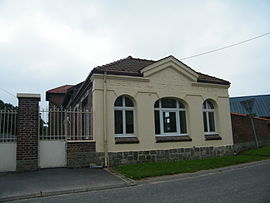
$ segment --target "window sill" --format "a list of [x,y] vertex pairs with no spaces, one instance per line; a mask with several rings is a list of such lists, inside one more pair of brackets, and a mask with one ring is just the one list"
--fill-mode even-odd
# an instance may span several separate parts
[[207,134],[209,135],[205,134],[205,138],[206,142],[208,140],[222,140],[222,136],[221,138],[218,134]]
[[168,142],[179,142],[192,141],[192,139],[187,135],[185,136],[156,136],[156,141],[157,143]]
[[115,137],[115,144],[135,144],[139,143],[139,141],[137,137]]
[[[72,143],[72,142],[76,143],[77,141],[77,143],[82,142],[95,142],[95,140],[67,140],[67,142]],[[64,140],[63,139],[63,141],[64,141]]]

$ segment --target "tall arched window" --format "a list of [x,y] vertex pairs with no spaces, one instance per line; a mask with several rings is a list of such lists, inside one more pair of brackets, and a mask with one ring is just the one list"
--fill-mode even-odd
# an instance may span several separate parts
[[132,100],[126,96],[121,96],[117,98],[114,104],[114,111],[115,131],[115,135],[118,136],[133,137],[135,136],[134,129],[134,104]]
[[157,135],[168,136],[187,135],[186,113],[186,110],[184,105],[179,101],[175,99],[171,98],[163,98],[155,102],[154,106],[155,126],[155,134]]
[[215,126],[215,111],[214,106],[211,101],[207,100],[203,103],[203,114],[204,130],[205,134],[214,134],[216,133]]

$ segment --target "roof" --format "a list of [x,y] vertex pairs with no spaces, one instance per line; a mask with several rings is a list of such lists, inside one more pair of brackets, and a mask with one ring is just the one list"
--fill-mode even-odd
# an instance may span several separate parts
[[146,67],[163,60],[169,57],[172,57],[191,70],[198,74],[197,82],[210,83],[225,85],[230,85],[230,82],[225,80],[208,75],[198,72],[197,72],[185,64],[180,61],[176,58],[172,56],[165,57],[157,61],[145,59],[135,58],[131,56],[100,66],[96,67],[92,70],[84,81],[74,86],[70,85],[65,85],[46,91],[46,99],[48,94],[54,93],[59,94],[66,94],[63,104],[67,104],[71,102],[68,100],[76,101],[76,98],[78,98],[89,84],[91,76],[94,74],[103,74],[105,72],[110,75],[123,75],[130,76],[143,77],[143,73],[141,73],[141,70]]
[[255,115],[258,117],[270,117],[270,94],[265,94],[267,95],[259,95],[249,96],[235,97],[231,97],[230,100],[230,106],[231,112],[242,114],[248,114],[248,112],[242,106],[240,102],[243,101],[251,99],[255,99],[255,102],[253,108],[253,112],[257,114]]
[[62,94],[66,93],[69,88],[73,87],[73,85],[65,85],[58,87],[48,90],[46,93],[56,93],[54,94],[64,93]]
[[75,95],[83,84],[85,82],[81,82],[77,84],[68,89],[67,89],[66,93],[65,98],[62,104],[64,106],[68,105],[67,104],[70,100],[71,97]]
[[[154,63],[159,62],[157,61],[145,59],[134,58],[131,56],[126,57],[128,58],[121,59],[105,65],[99,66],[93,69],[92,73],[91,74],[95,73],[99,73],[103,74],[105,71],[109,74],[116,75],[120,75],[139,76],[143,76],[140,72],[143,68],[148,66]],[[195,71],[185,64],[183,64],[198,74],[199,76],[197,80],[199,82],[210,83],[226,85],[230,85],[230,82],[229,82],[225,80],[208,75],[198,72]]]

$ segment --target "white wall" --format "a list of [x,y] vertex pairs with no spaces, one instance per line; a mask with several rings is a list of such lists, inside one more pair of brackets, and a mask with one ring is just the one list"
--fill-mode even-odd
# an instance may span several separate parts
[[66,165],[66,142],[57,140],[58,141],[39,141],[39,167],[42,168],[62,167],[65,167]]
[[16,171],[16,143],[0,143],[0,172],[9,171]]

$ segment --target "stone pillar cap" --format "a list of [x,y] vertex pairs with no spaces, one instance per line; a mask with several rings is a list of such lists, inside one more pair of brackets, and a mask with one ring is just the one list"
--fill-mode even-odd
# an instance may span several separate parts
[[25,93],[17,93],[17,98],[39,98],[40,100],[41,95],[39,94]]

